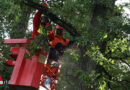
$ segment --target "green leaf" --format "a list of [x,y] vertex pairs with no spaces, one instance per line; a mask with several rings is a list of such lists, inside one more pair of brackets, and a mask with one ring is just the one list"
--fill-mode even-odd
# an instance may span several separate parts
[[104,39],[108,37],[107,35],[108,34],[104,35],[103,39],[104,37]]
[[103,65],[103,62],[98,63],[101,65]]
[[113,59],[111,63],[114,64],[114,60]]

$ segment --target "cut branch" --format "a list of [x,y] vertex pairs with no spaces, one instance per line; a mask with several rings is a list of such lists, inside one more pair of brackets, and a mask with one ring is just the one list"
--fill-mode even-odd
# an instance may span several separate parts
[[67,23],[64,21],[60,19],[54,14],[51,12],[50,12],[48,8],[43,6],[43,5],[38,4],[29,0],[24,0],[24,4],[31,7],[35,9],[38,9],[39,10],[51,20],[55,23],[61,26],[65,29],[66,29],[66,31],[70,33],[71,36],[76,37],[81,35],[77,32],[77,31],[71,24]]

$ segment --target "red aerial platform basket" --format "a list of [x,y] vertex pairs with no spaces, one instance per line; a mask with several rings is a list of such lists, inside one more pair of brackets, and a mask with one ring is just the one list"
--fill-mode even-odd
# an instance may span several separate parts
[[6,39],[4,43],[7,44],[18,44],[21,46],[19,47],[12,47],[10,51],[12,51],[12,52],[11,56],[15,59],[16,59],[15,65],[13,70],[11,78],[9,82],[9,86],[10,85],[12,89],[17,90],[36,90],[39,86],[39,84],[42,72],[44,68],[44,64],[43,64],[39,62],[38,63],[39,55],[35,56],[37,55],[33,55],[32,57],[32,61],[30,58],[25,58],[26,54],[27,52],[28,54],[27,48],[26,50],[23,46],[25,45],[23,44],[30,43],[31,41],[31,39]]
[[[55,90],[56,85],[58,80],[58,78],[60,71],[61,66],[60,64],[58,69],[53,68],[49,65],[44,63],[41,63],[37,60],[39,60],[39,56],[42,55],[47,56],[47,53],[44,53],[44,52],[40,50],[37,54],[32,56],[32,58],[28,58],[26,57],[29,52],[24,46],[26,45],[24,44],[31,43],[32,39],[5,39],[5,44],[19,44],[19,47],[11,47],[10,51],[13,52],[10,54],[12,58],[17,60],[10,65],[14,65],[14,67],[11,78],[9,82],[9,86],[13,89],[11,90],[38,90],[39,86],[42,86],[48,90]],[[46,82],[45,82],[48,77],[52,80],[51,81],[49,88],[48,89],[45,85]]]

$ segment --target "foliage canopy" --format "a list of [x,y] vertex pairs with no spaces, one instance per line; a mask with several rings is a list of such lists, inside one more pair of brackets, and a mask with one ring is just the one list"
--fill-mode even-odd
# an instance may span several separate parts
[[[81,35],[81,36],[74,38],[68,34],[65,30],[65,37],[71,39],[75,39],[77,48],[67,52],[65,54],[63,57],[65,65],[63,67],[59,83],[56,90],[61,90],[61,85],[63,90],[70,90],[78,88],[82,90],[86,90],[86,88],[90,89],[101,90],[110,90],[108,89],[117,90],[128,90],[130,85],[130,43],[127,37],[130,32],[130,19],[125,16],[122,16],[121,12],[123,11],[122,6],[118,8],[115,4],[115,0],[46,0],[49,6],[49,10],[62,19],[73,26]],[[1,11],[0,18],[0,39],[2,42],[5,37],[7,32],[11,38],[18,38],[27,36],[31,37],[30,34],[26,33],[27,28],[30,15],[32,15],[34,11],[28,7],[23,5],[21,1],[14,0],[14,1],[5,0],[0,2],[0,13]],[[8,50],[7,46],[1,43],[0,48],[0,52],[2,52],[5,58],[10,58],[5,55],[9,53],[5,50]],[[0,74],[4,74],[3,76],[9,76],[2,72],[4,71],[3,64],[0,66]],[[21,31],[23,35],[22,36],[19,30],[20,26],[21,25],[26,27],[22,28]],[[130,7],[129,3],[124,5],[125,6]],[[89,60],[94,63],[89,64]],[[35,1],[40,3],[40,0]],[[13,37],[14,34],[18,34]],[[55,24],[52,22],[53,26]],[[9,78],[4,78],[9,80]],[[75,82],[72,81],[75,79]],[[37,44],[40,42],[36,42]],[[73,62],[73,66],[71,66],[72,64]],[[68,58],[65,57],[68,56]]]

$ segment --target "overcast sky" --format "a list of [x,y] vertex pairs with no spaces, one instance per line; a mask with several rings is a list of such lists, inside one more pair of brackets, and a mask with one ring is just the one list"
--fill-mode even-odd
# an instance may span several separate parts
[[124,8],[124,12],[122,12],[124,16],[125,15],[128,14],[128,16],[126,17],[130,18],[130,0],[117,0],[116,3],[117,6],[121,5],[125,3],[129,3],[129,7],[124,7],[123,10]]

